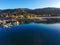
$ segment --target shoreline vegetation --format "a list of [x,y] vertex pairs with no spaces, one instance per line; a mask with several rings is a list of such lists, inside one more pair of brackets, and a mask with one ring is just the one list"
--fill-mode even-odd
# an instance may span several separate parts
[[[0,27],[1,25],[1,24],[6,26],[6,24],[10,25],[11,27],[11,24],[16,25],[27,23],[32,23],[30,22],[39,23],[53,23],[60,22],[60,12],[60,8],[47,8],[37,9],[31,10],[33,9],[23,8],[19,8],[17,9],[10,9],[0,10]],[[59,18],[57,18],[58,16]],[[47,17],[48,17],[48,18],[47,19]],[[8,27],[8,26],[7,25],[7,27]]]

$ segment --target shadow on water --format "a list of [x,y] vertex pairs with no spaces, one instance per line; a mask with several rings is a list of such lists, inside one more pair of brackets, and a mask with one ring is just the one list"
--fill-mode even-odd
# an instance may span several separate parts
[[[0,45],[60,45],[60,33],[56,27],[53,27],[52,25],[51,26],[49,26],[45,24],[23,24],[19,26],[13,26],[11,28],[8,28],[6,29],[4,28],[4,29],[0,29]],[[56,29],[55,29],[56,28]],[[57,29],[57,30],[56,29]]]

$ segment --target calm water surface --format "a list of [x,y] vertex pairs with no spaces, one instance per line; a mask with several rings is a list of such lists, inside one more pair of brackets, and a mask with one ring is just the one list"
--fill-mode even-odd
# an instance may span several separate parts
[[7,29],[3,28],[4,29],[0,28],[0,45],[60,45],[60,23],[48,24],[39,23],[41,24],[34,23],[31,23],[29,24],[23,24],[19,26],[13,26],[10,28],[5,28]]

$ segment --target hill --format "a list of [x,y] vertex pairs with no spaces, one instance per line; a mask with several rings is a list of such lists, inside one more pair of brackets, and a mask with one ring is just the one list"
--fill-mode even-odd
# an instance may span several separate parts
[[0,10],[0,15],[7,14],[11,15],[14,14],[19,15],[30,14],[34,14],[38,15],[45,14],[51,14],[58,15],[59,14],[60,16],[60,8],[44,8],[34,9],[22,8],[19,8],[15,9],[10,9]]

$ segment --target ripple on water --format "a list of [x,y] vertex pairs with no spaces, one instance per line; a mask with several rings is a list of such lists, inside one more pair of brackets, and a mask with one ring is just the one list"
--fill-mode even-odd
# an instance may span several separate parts
[[[52,25],[54,24],[49,25],[45,24],[22,24],[24,25],[17,26],[13,26],[10,28],[4,29],[0,29],[0,45],[60,45],[60,39],[59,41],[60,37],[60,33],[57,32],[59,31],[54,31],[59,29],[54,29],[56,28]],[[6,30],[6,32],[3,31]],[[58,25],[57,24],[57,26],[58,26]],[[3,32],[3,33],[2,34],[2,32]]]

